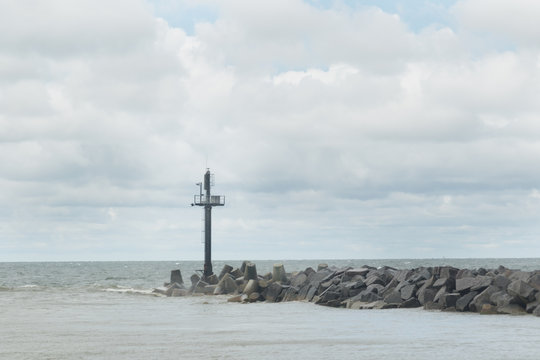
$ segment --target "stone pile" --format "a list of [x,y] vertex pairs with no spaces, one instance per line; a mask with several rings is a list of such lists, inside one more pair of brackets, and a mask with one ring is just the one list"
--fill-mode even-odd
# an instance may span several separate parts
[[540,317],[540,271],[528,272],[508,269],[501,266],[496,269],[458,269],[450,266],[438,267],[423,267],[412,269],[400,270],[386,266],[379,268],[364,266],[360,268],[334,268],[321,263],[316,270],[309,267],[302,271],[286,273],[282,264],[275,264],[272,272],[262,275],[257,274],[256,265],[246,260],[238,270],[226,264],[219,276],[213,275],[202,280],[197,274],[191,277],[191,285],[189,289],[184,286],[179,269],[171,272],[171,282],[153,291],[169,296],[181,296],[196,294],[233,295],[228,301],[235,302],[251,302],[264,301],[268,302],[307,301],[326,306],[356,309],[422,308],[430,310],[469,312],[476,312],[482,314],[509,314],[516,315],[530,313]]

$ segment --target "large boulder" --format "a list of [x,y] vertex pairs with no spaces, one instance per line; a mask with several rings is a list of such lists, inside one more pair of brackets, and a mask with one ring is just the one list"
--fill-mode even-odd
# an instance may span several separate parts
[[366,274],[369,273],[370,269],[365,267],[361,267],[363,268],[354,268],[346,270],[345,274],[351,277],[352,278],[355,276],[359,275],[365,277]]
[[490,297],[490,302],[496,305],[498,306],[496,307],[501,307],[512,304],[517,304],[521,303],[521,301],[518,297],[511,295],[505,291],[501,290],[492,294]]
[[403,300],[407,300],[415,296],[417,287],[415,284],[411,284],[405,286],[400,289],[400,293]]
[[437,290],[430,288],[425,288],[423,287],[419,289],[417,293],[417,297],[421,305],[425,305],[426,303],[431,302],[433,301],[437,292]]
[[458,293],[446,293],[442,294],[439,300],[439,302],[443,308],[443,309],[456,307],[457,300],[462,296]]
[[507,288],[507,292],[511,295],[517,296],[525,303],[534,301],[537,290],[522,280],[515,280],[509,284]]
[[244,277],[244,281],[254,280],[258,280],[256,265],[253,263],[249,262],[245,264]]
[[218,278],[220,280],[227,274],[231,273],[233,271],[233,267],[229,265],[225,264],[222,269]]
[[403,302],[399,307],[402,308],[415,308],[420,307],[422,306],[418,300],[419,299],[417,299],[413,297]]
[[513,271],[509,276],[509,279],[513,281],[518,280],[520,280],[526,282],[530,279],[531,275],[531,273],[518,270],[517,271]]
[[291,281],[291,286],[300,288],[308,282],[308,277],[304,272],[300,272],[294,276]]
[[249,296],[250,294],[254,292],[258,292],[258,280],[250,279],[247,283],[243,290],[243,293]]
[[497,308],[497,312],[502,314],[517,315],[525,315],[526,313],[525,309],[521,306],[517,304],[509,304],[498,307]]
[[237,285],[235,281],[232,276],[228,273],[225,273],[224,275],[218,284],[215,290],[214,294],[216,295],[227,294],[231,294],[237,291]]
[[506,290],[508,285],[511,283],[511,280],[505,276],[500,274],[498,275],[497,275],[493,278],[492,285],[499,287],[502,290]]
[[277,282],[286,282],[287,280],[285,269],[283,264],[281,263],[276,263],[278,264],[274,264],[272,274],[272,281]]
[[267,302],[278,302],[281,300],[282,296],[283,295],[281,295],[285,288],[284,286],[277,282],[274,282],[270,284],[269,285],[264,292],[263,295]]
[[456,292],[465,293],[471,291],[481,291],[485,289],[491,285],[493,278],[486,276],[478,276],[474,277],[468,277],[456,279],[455,288]]
[[430,268],[425,268],[421,267],[421,268],[416,269],[413,274],[410,275],[410,282],[412,283],[416,283],[423,280],[428,280],[432,276]]
[[384,298],[384,302],[390,304],[399,304],[403,303],[404,300],[402,299],[400,291],[394,290],[393,291],[387,294]]
[[490,299],[491,295],[499,291],[500,291],[498,287],[491,285],[483,291],[476,296],[475,297],[471,302],[469,306],[470,311],[476,312],[480,312],[481,311],[484,304],[488,304],[495,305],[493,304],[492,304]]
[[294,301],[298,300],[298,296],[299,290],[297,287],[291,286],[285,290],[282,301],[284,302],[289,301]]
[[540,274],[534,274],[528,279],[527,283],[532,287],[539,291],[540,291]]
[[470,310],[469,309],[469,305],[470,303],[478,293],[479,292],[473,291],[472,291],[460,297],[456,302],[455,307],[457,311],[461,311],[461,312]]
[[183,284],[184,283],[183,280],[181,273],[182,272],[178,269],[176,270],[172,270],[171,273],[170,277],[170,281],[171,285],[173,283]]

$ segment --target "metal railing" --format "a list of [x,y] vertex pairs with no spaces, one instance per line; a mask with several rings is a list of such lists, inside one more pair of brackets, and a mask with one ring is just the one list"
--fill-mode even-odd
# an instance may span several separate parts
[[203,205],[220,206],[224,206],[225,204],[225,196],[217,195],[205,196],[207,195],[195,195],[194,198],[194,204],[202,206]]

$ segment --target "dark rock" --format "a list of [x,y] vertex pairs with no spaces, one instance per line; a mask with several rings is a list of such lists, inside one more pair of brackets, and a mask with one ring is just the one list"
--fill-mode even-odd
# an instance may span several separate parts
[[298,295],[299,289],[295,287],[292,286],[288,288],[285,291],[282,302],[290,301],[294,301],[298,300]]
[[419,299],[414,298],[410,298],[402,303],[400,306],[400,308],[415,308],[420,307],[422,306],[418,300]]
[[455,290],[458,292],[463,293],[467,292],[471,290],[476,291],[480,291],[486,288],[491,285],[493,279],[491,277],[483,276],[478,276],[473,278],[469,277],[456,279]]
[[297,299],[301,301],[304,300],[306,300],[307,295],[311,287],[311,285],[307,284],[300,288],[300,289],[297,296]]
[[201,279],[197,274],[193,274],[190,278],[190,280],[192,284],[192,288],[196,288],[195,287],[197,284]]
[[493,278],[492,285],[496,286],[502,290],[506,290],[508,285],[510,284],[511,280],[506,277],[502,275],[497,275]]
[[532,312],[533,315],[540,317],[540,306],[537,306]]
[[432,286],[436,288],[440,288],[441,286],[445,286],[449,284],[449,278],[443,277],[445,278],[440,278],[433,283]]
[[448,308],[455,307],[456,305],[457,300],[461,297],[461,294],[457,293],[444,293],[446,294],[442,294],[439,300],[439,302],[442,306],[444,308]]
[[396,273],[393,278],[395,280],[399,283],[400,282],[402,282],[408,279],[413,273],[411,270],[401,270],[397,272]]
[[214,294],[216,295],[227,294],[231,294],[237,291],[237,285],[235,281],[232,276],[228,273],[225,273],[225,274],[218,284],[215,290]]
[[281,295],[285,287],[280,284],[281,283],[274,282],[269,285],[266,289],[263,295],[265,298],[267,302],[277,302],[281,300]]
[[534,301],[537,290],[522,280],[515,280],[509,284],[507,288],[507,292],[511,295],[518,296],[525,303]]
[[344,298],[351,297],[352,297],[358,294],[365,288],[365,284],[362,281],[358,282],[352,281],[348,281],[350,282],[342,283],[340,285],[341,293]]
[[305,275],[309,277],[312,273],[315,273],[315,270],[313,268],[309,267],[304,270]]
[[477,271],[478,275],[480,276],[484,276],[486,275],[488,271],[484,268],[479,268]]
[[240,269],[239,269],[242,274],[242,276],[245,272],[246,267],[248,263],[252,263],[249,261],[243,261],[242,265],[241,265]]
[[470,311],[476,312],[480,312],[481,311],[484,304],[491,304],[490,297],[495,293],[499,291],[500,291],[498,287],[491,285],[483,291],[476,296],[471,302],[469,306]]
[[336,303],[333,301],[335,300],[339,300],[340,298],[340,293],[336,291],[327,291],[320,295],[318,301],[317,300],[316,304],[326,304],[330,302]]
[[382,285],[384,288],[385,283],[384,279],[378,274],[374,274],[367,277],[365,282],[367,286],[371,285],[376,284]]
[[366,287],[366,291],[375,293],[376,294],[380,294],[384,288],[382,285],[377,284],[373,284]]
[[535,301],[527,304],[525,309],[527,313],[533,313],[533,312],[540,304],[540,302],[539,301]]
[[258,292],[259,289],[258,284],[258,280],[250,279],[245,286],[242,292],[247,295],[249,296],[250,294],[254,292]]
[[233,276],[234,279],[236,279],[243,276],[243,272],[239,269],[238,268],[234,269],[234,270],[230,272],[231,276]]
[[384,302],[390,304],[399,304],[403,303],[403,300],[399,291],[394,290],[394,291],[391,292],[384,297]]
[[318,272],[312,273],[308,276],[308,280],[310,284],[316,288],[318,288],[320,284],[325,278],[331,274],[333,274],[334,273],[327,269],[324,269]]
[[372,288],[368,287],[357,295],[350,299],[352,303],[353,302],[359,301],[364,302],[371,302],[375,301],[382,300],[381,296],[377,294],[377,292],[376,288]]
[[278,264],[274,264],[272,274],[272,281],[277,282],[286,282],[287,280],[285,269],[283,264],[279,263]]
[[447,290],[446,286],[444,286],[440,288],[435,295],[433,301],[435,302],[439,302],[440,299],[443,294],[447,293]]
[[532,287],[539,291],[540,291],[540,274],[534,274],[528,279],[527,283]]
[[233,267],[229,265],[225,264],[222,269],[218,278],[220,280],[227,274],[231,273],[233,271]]
[[411,275],[410,280],[413,283],[417,283],[418,281],[425,280],[429,279],[432,275],[430,269],[428,268],[419,268]]
[[181,272],[178,268],[177,270],[172,270],[171,272],[170,279],[170,283],[175,283],[182,284],[184,283],[182,277]]
[[364,276],[371,270],[368,268],[364,268],[354,268],[350,269],[345,272],[346,274],[352,277],[356,276],[357,275]]
[[473,278],[476,276],[475,272],[469,269],[460,269],[457,274],[456,276],[456,280],[458,279],[469,278]]
[[415,293],[417,288],[415,284],[410,284],[412,285],[407,285],[401,288],[400,292],[403,300],[406,300],[411,298],[414,297]]
[[469,309],[469,305],[470,303],[478,293],[479,292],[473,291],[472,291],[459,298],[456,302],[455,307],[457,311],[462,311],[460,312],[468,311]]
[[292,278],[291,282],[291,286],[297,287],[299,288],[303,286],[308,283],[308,276],[303,272],[301,272]]
[[317,287],[313,286],[310,285],[310,287],[307,293],[306,298],[307,301],[311,302],[314,298],[317,292]]
[[267,288],[268,286],[268,281],[263,278],[264,279],[259,279],[258,282],[259,288],[263,290]]
[[502,314],[519,315],[525,315],[526,313],[525,309],[521,306],[517,304],[509,304],[498,307],[497,308],[497,312]]
[[508,276],[509,278],[509,279],[513,281],[518,280],[525,282],[527,282],[531,276],[532,275],[528,272],[520,271],[514,271]]
[[244,277],[244,281],[254,280],[258,280],[256,265],[252,263],[249,262],[245,264]]
[[433,302],[434,299],[437,292],[435,289],[425,288],[420,288],[417,293],[417,297],[421,305],[424,305],[429,302]]
[[211,285],[217,285],[219,281],[218,277],[214,274],[204,278],[205,282],[206,282]]
[[511,295],[504,291],[500,291],[493,293],[490,297],[490,303],[494,304],[498,307],[500,307],[511,304],[516,304],[521,303],[521,300],[515,296]]
[[453,267],[447,266],[443,267],[441,267],[438,272],[439,278],[450,278],[455,279],[459,270],[459,269]]
[[324,263],[322,263],[318,265],[317,272],[321,271],[322,270],[327,270],[328,268],[328,264]]

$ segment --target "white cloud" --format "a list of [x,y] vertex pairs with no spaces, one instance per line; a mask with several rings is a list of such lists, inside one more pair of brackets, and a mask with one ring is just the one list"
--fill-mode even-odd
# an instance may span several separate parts
[[457,3],[453,10],[462,26],[470,30],[478,32],[482,35],[490,37],[499,41],[510,42],[515,46],[538,47],[538,39],[540,36],[540,30],[536,24],[540,14],[540,3],[534,0],[516,0],[512,1],[498,0],[462,0]]
[[[218,173],[217,191],[228,196],[228,206],[215,212],[216,253],[248,258],[269,257],[360,257],[481,256],[489,243],[494,256],[504,255],[507,236],[521,244],[514,254],[528,255],[527,246],[535,246],[530,234],[539,229],[534,215],[540,206],[534,199],[540,178],[537,161],[540,155],[539,54],[528,38],[535,34],[502,27],[519,47],[502,51],[487,41],[484,48],[470,48],[474,19],[487,31],[495,15],[474,13],[483,2],[472,0],[458,4],[452,11],[458,18],[458,28],[428,26],[415,33],[396,16],[375,8],[315,8],[302,1],[206,2],[216,9],[217,21],[196,23],[191,35],[152,15],[150,6],[142,2],[113,1],[101,7],[92,2],[74,3],[57,1],[29,11],[23,3],[0,4],[0,103],[0,245],[20,260],[33,241],[49,244],[44,260],[74,239],[87,245],[69,246],[64,257],[199,258],[200,211],[188,207],[206,164]],[[516,11],[526,24],[530,15]]]

